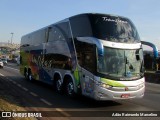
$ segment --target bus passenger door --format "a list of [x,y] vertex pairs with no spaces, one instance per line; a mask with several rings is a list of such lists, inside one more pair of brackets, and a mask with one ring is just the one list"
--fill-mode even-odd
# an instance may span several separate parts
[[95,52],[96,54],[95,50],[96,52],[95,47],[95,45],[88,44],[86,43],[87,44],[86,47],[82,47],[86,49],[84,49],[77,54],[79,66],[80,66],[80,70],[81,72],[80,76],[81,80],[80,78],[82,93],[83,95],[90,96],[93,94],[94,88],[94,75],[96,68],[96,59]]
[[87,69],[86,71],[83,67],[82,69],[81,74],[81,84],[82,94],[88,96],[89,96],[93,93],[94,89],[94,83],[93,85],[94,80],[93,82],[94,77],[92,73],[90,73]]

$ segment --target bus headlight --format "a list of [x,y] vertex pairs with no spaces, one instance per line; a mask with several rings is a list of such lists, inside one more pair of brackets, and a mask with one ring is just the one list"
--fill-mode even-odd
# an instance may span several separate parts
[[107,89],[113,87],[109,85],[104,83],[100,83],[102,84],[100,86]]

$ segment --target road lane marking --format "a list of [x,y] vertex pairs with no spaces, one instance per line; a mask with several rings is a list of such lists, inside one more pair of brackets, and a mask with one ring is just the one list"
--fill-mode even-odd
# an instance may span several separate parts
[[38,96],[38,95],[32,92],[30,92],[30,94],[36,97]]
[[5,76],[4,75],[0,73],[1,76]]
[[56,108],[56,111],[60,112],[62,114],[66,117],[69,117],[72,116],[61,109],[60,108]]
[[17,71],[19,71],[19,69],[17,69],[10,67],[5,66],[5,68],[7,68]]
[[28,89],[24,87],[22,87],[23,90],[28,91]]
[[50,106],[53,105],[51,103],[42,98],[40,100],[46,104]]
[[16,85],[21,88],[22,86],[19,84]]
[[12,81],[13,84],[18,84],[14,81]]
[[[67,117],[68,117],[72,116],[61,109],[60,108],[56,108],[56,111],[60,112],[62,114]],[[11,81],[14,85],[15,84],[21,88],[26,91],[28,91],[28,89],[22,86],[14,81],[10,79],[7,80]],[[52,104],[44,99],[43,98],[39,99],[46,104],[50,106],[52,106]],[[30,92],[30,94],[36,97],[38,96],[38,95],[32,92]],[[17,71],[19,70],[13,68],[7,67],[8,68],[13,69]],[[5,76],[4,75],[0,73],[1,76]]]
[[9,80],[11,83],[12,81],[12,80],[8,78],[6,79]]

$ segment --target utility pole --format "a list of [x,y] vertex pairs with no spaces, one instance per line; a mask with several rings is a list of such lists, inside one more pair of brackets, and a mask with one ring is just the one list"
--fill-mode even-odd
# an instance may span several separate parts
[[8,39],[8,47],[9,45],[10,39],[9,41]]
[[11,44],[12,46],[13,35],[14,33],[12,31],[11,36]]

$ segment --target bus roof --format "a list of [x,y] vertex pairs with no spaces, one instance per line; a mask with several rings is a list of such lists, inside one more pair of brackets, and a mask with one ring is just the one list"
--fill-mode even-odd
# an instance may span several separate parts
[[49,27],[53,25],[57,25],[55,24],[66,22],[70,20],[68,19],[70,19],[81,16],[86,15],[104,15],[118,17],[128,19],[128,18],[121,16],[111,14],[99,13],[81,13],[83,14],[78,14],[67,18],[57,22],[49,25],[40,29],[34,31],[23,36],[21,37],[24,37],[28,35],[38,31]]

